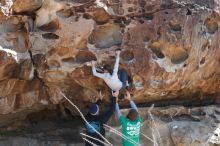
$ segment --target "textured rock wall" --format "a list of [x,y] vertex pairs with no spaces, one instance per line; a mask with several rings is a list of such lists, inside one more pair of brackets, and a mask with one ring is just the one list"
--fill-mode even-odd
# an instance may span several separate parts
[[219,0],[213,0],[204,1],[196,0],[190,0],[186,1],[178,0],[152,0],[146,1],[142,0],[102,1],[98,0],[96,1],[78,0],[74,1],[60,0],[55,1],[51,0],[1,0],[0,25],[0,98],[0,125],[3,125],[14,120],[15,118],[23,118],[28,114],[46,108],[55,109],[59,107],[65,107],[72,111],[72,107],[64,100],[60,94],[60,89],[85,112],[89,104],[97,97],[101,89],[105,94],[105,101],[108,102],[108,89],[103,81],[93,76],[89,64],[90,60],[97,60],[100,66],[106,64],[114,64],[114,50],[118,48],[122,48],[120,64],[120,68],[126,68],[133,81],[133,89],[131,90],[135,101],[140,104],[144,105],[148,103],[156,102],[161,105],[166,104],[176,104],[186,102],[193,104],[214,103],[218,101],[220,85],[220,31]]

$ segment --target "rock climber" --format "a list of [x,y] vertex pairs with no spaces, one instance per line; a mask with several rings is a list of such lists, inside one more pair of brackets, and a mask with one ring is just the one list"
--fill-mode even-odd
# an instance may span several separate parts
[[[116,102],[116,98],[118,98],[119,91],[112,93],[111,100],[111,105],[110,107],[104,114],[100,115],[99,112],[99,105],[101,101],[101,99],[100,99],[95,103],[93,103],[90,107],[88,114],[85,117],[89,124],[86,124],[86,131],[87,135],[92,136],[90,137],[96,138],[104,142],[104,139],[98,134],[96,133],[99,132],[104,138],[105,134],[105,130],[103,126],[103,124],[107,123],[111,116],[114,114]],[[90,141],[95,144],[99,146],[103,146],[103,144],[102,143],[97,141],[90,138],[86,138]],[[93,146],[90,143],[86,142],[85,145],[88,146]]]
[[139,145],[140,137],[140,129],[142,120],[138,112],[138,109],[134,102],[132,101],[130,93],[127,90],[124,98],[128,100],[129,100],[131,107],[132,107],[127,115],[127,117],[124,117],[121,112],[119,108],[118,101],[118,99],[116,99],[116,110],[120,124],[122,125],[122,132],[125,137],[124,139],[123,137],[123,146],[134,146]]
[[127,73],[125,69],[122,69],[120,73],[120,81],[118,77],[118,72],[120,56],[120,50],[117,50],[116,53],[116,60],[113,71],[110,65],[105,65],[103,68],[104,73],[99,73],[96,71],[95,62],[96,61],[92,61],[92,69],[93,75],[97,77],[102,78],[109,87],[110,87],[112,91],[116,91],[121,89],[125,89],[128,84],[128,78]]

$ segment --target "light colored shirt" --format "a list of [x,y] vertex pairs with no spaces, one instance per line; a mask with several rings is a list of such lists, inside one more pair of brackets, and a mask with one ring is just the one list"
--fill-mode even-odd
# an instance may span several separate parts
[[122,83],[119,79],[118,76],[117,72],[118,74],[119,62],[119,55],[116,56],[116,61],[114,67],[112,75],[109,73],[99,73],[97,72],[95,67],[93,65],[92,69],[93,75],[97,77],[102,78],[105,82],[111,89],[111,90],[116,91],[121,89],[122,87]]

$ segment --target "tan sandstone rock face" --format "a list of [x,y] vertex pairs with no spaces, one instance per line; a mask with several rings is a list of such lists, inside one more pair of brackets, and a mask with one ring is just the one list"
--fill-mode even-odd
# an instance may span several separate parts
[[32,12],[33,12],[42,6],[42,0],[15,0],[12,7],[13,11],[16,13]]
[[94,10],[93,17],[95,18],[93,18],[96,22],[98,24],[103,24],[108,22],[110,18],[109,14],[106,12],[104,8],[98,8]]
[[[115,50],[121,48],[121,52],[120,69],[125,68],[133,81],[132,95],[134,100],[141,105],[149,105],[154,102],[158,105],[183,104],[198,105],[217,102],[220,89],[220,30],[219,32],[220,19],[218,8],[219,2],[210,0],[206,2],[201,1],[189,1],[188,5],[182,1],[154,0],[147,1],[133,0],[124,0],[119,3],[115,1],[104,2],[100,1],[79,1],[75,2],[64,0],[50,0],[38,1],[25,0],[25,4],[21,5],[20,0],[15,0],[12,7],[13,15],[5,13],[11,11],[9,3],[2,3],[2,13],[0,13],[0,90],[0,118],[8,116],[0,122],[0,126],[10,122],[14,115],[21,112],[25,114],[19,118],[23,118],[28,114],[46,108],[57,108],[55,104],[62,104],[71,111],[73,110],[60,94],[60,90],[75,103],[76,103],[83,112],[86,112],[89,104],[97,98],[100,90],[105,94],[104,100],[107,105],[108,101],[109,89],[102,80],[92,76],[91,67],[88,63],[92,60],[97,60],[99,66],[107,64],[114,65],[115,57]],[[122,100],[121,104],[127,104]]]

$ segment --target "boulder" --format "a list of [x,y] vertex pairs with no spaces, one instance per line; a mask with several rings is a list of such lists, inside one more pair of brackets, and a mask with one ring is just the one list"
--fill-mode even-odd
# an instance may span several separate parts
[[[193,107],[219,103],[220,79],[219,57],[220,53],[219,28],[220,16],[218,10],[219,1],[210,0],[189,0],[186,5],[182,0],[173,1],[169,0],[151,0],[147,3],[141,0],[131,0],[116,2],[79,0],[75,1],[65,0],[44,0],[39,8],[32,10],[25,8],[33,5],[18,5],[27,10],[13,13],[4,13],[6,9],[10,12],[9,1],[1,3],[0,24],[0,67],[0,127],[17,121],[28,120],[29,115],[50,109],[46,116],[56,115],[58,116],[71,114],[80,115],[61,95],[61,91],[74,103],[78,106],[82,113],[86,114],[91,103],[95,101],[100,95],[100,90],[104,95],[103,104],[100,108],[100,112],[104,112],[110,100],[110,94],[109,89],[103,80],[93,75],[90,61],[96,60],[97,71],[101,73],[103,66],[107,64],[114,66],[115,62],[115,50],[121,48],[119,71],[125,68],[129,76],[129,89],[135,102],[144,107],[153,104],[164,107],[172,105],[181,105]],[[154,112],[156,124],[161,132],[161,141],[157,134],[158,143],[171,146],[180,145],[204,145],[208,129],[219,122],[217,111],[215,113],[202,110],[189,114],[190,109],[179,107],[171,110],[165,110],[161,109]],[[146,108],[142,115],[146,120],[144,124],[145,128],[155,127]],[[120,107],[128,107],[128,101],[119,98]],[[152,130],[148,128],[144,133],[152,138]],[[208,11],[209,7],[202,7],[207,5],[216,10],[216,12]],[[142,145],[153,145],[149,139]],[[115,145],[120,145],[121,139],[117,138]],[[181,119],[186,123],[175,123]],[[13,7],[20,1],[16,0]],[[207,121],[202,119],[208,117]],[[192,133],[187,133],[188,129]],[[212,123],[204,123],[209,121]]]
[[42,0],[16,0],[13,2],[12,9],[14,13],[33,13],[42,6]]
[[90,37],[90,43],[94,43],[97,48],[103,49],[111,47],[115,45],[120,45],[122,42],[122,36],[120,32],[121,30],[120,26],[113,24],[108,24],[101,26],[97,26],[94,30]]
[[93,19],[95,20],[97,24],[104,24],[108,22],[110,18],[109,14],[106,12],[104,8],[96,8],[94,11],[93,15]]

